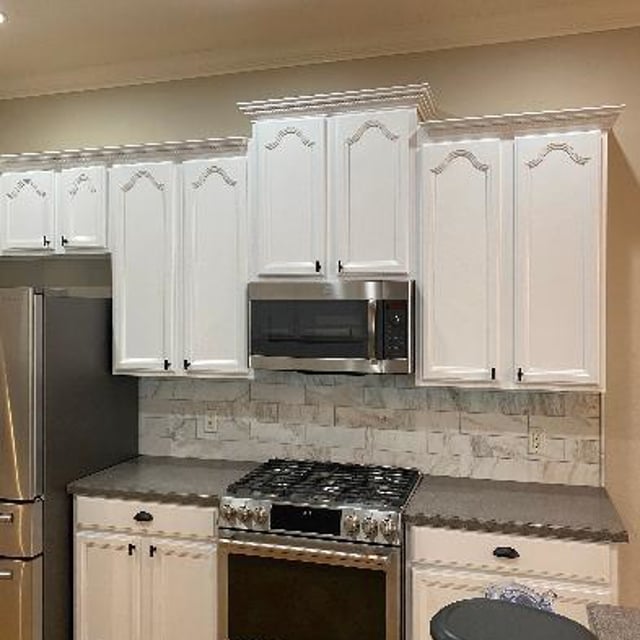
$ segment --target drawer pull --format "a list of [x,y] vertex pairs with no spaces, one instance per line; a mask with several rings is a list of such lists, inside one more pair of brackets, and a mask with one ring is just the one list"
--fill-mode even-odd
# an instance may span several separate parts
[[512,547],[496,547],[493,552],[493,555],[497,558],[517,559],[521,556],[516,549]]
[[152,522],[153,520],[153,515],[150,513],[145,511],[141,511],[137,513],[136,513],[133,518],[136,522]]
[[0,513],[0,524],[12,524],[14,521],[14,514],[10,513],[9,514],[5,513]]

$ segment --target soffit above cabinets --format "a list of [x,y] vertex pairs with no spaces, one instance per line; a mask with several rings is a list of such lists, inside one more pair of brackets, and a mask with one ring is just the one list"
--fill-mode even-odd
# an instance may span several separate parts
[[470,0],[464,3],[447,0],[397,0],[392,3],[368,0],[307,0],[303,3],[295,0],[149,0],[96,2],[21,0],[3,0],[2,8],[9,20],[0,29],[0,98],[5,98],[128,85],[251,70],[513,41],[640,26],[640,5],[632,0],[582,0],[579,4],[572,0]]

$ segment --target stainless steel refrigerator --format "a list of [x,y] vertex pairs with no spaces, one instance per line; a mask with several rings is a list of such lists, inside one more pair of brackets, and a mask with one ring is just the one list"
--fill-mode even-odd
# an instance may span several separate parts
[[111,300],[92,290],[51,290],[37,291],[32,288],[0,289],[0,637],[4,640],[71,640],[72,633],[72,502],[65,490],[68,482],[134,456],[137,451],[137,380],[111,374]]

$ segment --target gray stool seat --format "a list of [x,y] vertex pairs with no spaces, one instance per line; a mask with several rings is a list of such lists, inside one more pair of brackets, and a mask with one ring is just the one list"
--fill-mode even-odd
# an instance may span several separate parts
[[596,640],[595,636],[583,626],[563,616],[534,608],[509,602],[480,598],[476,598],[453,603],[443,608],[432,618],[430,628],[433,640]]

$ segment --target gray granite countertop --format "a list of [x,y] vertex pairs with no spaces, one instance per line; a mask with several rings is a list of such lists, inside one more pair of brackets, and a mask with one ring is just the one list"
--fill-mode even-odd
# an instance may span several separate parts
[[588,604],[587,608],[589,623],[593,631],[597,636],[599,640],[638,640],[640,637],[640,609],[608,605],[604,605]]
[[69,493],[86,496],[147,500],[163,502],[217,506],[219,499],[226,487],[257,466],[256,462],[219,461],[189,458],[141,456],[72,482],[68,486]]
[[562,538],[599,542],[628,542],[628,534],[605,490],[601,488],[429,476],[425,476],[406,509],[405,523],[416,526],[423,525],[460,529]]

